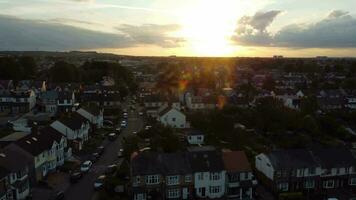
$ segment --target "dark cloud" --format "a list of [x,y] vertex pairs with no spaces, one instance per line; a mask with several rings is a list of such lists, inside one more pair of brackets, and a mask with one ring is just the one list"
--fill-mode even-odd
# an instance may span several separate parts
[[301,48],[351,48],[356,47],[356,19],[351,16],[348,12],[337,10],[331,12],[327,17],[320,21],[312,24],[292,24],[284,27],[275,34],[270,33],[266,29],[273,21],[276,16],[268,18],[273,20],[266,20],[270,23],[265,23],[260,26],[255,26],[248,21],[247,23],[241,18],[232,40],[239,44],[254,46],[271,46],[278,47]]
[[185,40],[182,38],[169,36],[169,33],[179,30],[181,28],[179,25],[173,24],[164,25],[150,24],[146,24],[138,26],[128,25],[126,24],[116,28],[128,37],[134,41],[141,44],[160,44],[158,45],[164,47],[168,48],[177,47]]
[[151,25],[147,27],[156,27],[159,31],[148,31],[144,25],[140,36],[140,30],[133,31],[130,25],[125,25],[126,29],[126,32],[115,34],[89,30],[67,25],[45,21],[28,20],[0,15],[0,50],[64,50],[87,49],[114,48],[122,48],[133,47],[146,44],[150,44],[165,47],[170,46],[174,46],[175,42],[180,42],[175,38],[166,36],[164,28],[173,28],[169,26],[167,27],[157,25]]

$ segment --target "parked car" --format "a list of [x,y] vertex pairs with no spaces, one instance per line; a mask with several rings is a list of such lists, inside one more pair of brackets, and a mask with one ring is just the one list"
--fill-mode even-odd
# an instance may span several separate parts
[[139,116],[143,116],[143,112],[139,112]]
[[59,191],[55,193],[52,198],[54,200],[62,200],[66,197],[65,196],[63,191]]
[[118,158],[122,158],[123,156],[123,151],[125,150],[121,149],[118,151]]
[[92,153],[90,160],[93,162],[95,162],[99,159],[100,155],[98,152],[93,152],[95,153]]
[[137,134],[137,131],[133,131],[132,134],[135,135]]
[[107,166],[107,169],[105,170],[105,174],[107,175],[111,175],[115,173],[118,167],[116,164],[114,164]]
[[145,125],[145,130],[148,130],[153,127],[149,125],[147,125],[146,127]]
[[92,166],[92,161],[88,160],[84,162],[84,164],[83,162],[81,166],[80,171],[84,173],[89,171]]
[[102,188],[104,185],[104,184],[106,177],[105,175],[102,175],[98,177],[94,183],[94,189],[98,190]]
[[102,155],[104,153],[105,149],[105,147],[103,146],[99,146],[98,148],[97,146],[97,151],[96,152],[100,154],[98,155]]
[[115,141],[115,140],[117,136],[117,134],[115,133],[111,133],[108,135],[108,139],[111,141]]
[[126,128],[127,126],[127,122],[125,120],[121,122],[121,127]]
[[121,127],[119,127],[115,129],[116,133],[119,134],[121,133]]
[[71,173],[70,176],[70,181],[71,183],[75,183],[77,182],[82,178],[83,174],[79,171],[75,171]]

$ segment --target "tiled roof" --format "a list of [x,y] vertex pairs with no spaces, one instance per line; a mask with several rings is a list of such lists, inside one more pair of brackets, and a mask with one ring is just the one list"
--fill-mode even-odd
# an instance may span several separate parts
[[251,171],[251,167],[246,155],[245,152],[241,151],[230,151],[226,152],[223,152],[223,157],[224,165],[226,170],[232,172],[238,172]]
[[16,146],[17,145],[29,153],[34,156],[36,156],[45,151],[50,149],[55,141],[59,141],[62,136],[62,134],[50,127],[48,127],[38,131],[38,133],[32,133],[25,137],[15,142]]

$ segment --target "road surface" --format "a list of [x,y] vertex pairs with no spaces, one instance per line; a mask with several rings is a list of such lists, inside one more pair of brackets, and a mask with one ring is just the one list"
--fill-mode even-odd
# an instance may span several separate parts
[[73,200],[77,199],[84,200],[90,200],[94,199],[97,195],[93,188],[93,184],[97,177],[104,173],[107,166],[111,164],[116,163],[119,161],[117,157],[117,153],[122,146],[121,142],[123,137],[132,134],[132,132],[141,130],[143,126],[143,120],[139,118],[137,111],[129,111],[128,120],[128,126],[121,133],[117,139],[113,142],[108,142],[108,145],[106,145],[105,151],[98,161],[94,164],[90,171],[86,174],[84,176],[79,182],[71,185],[65,192],[65,198],[69,200]]

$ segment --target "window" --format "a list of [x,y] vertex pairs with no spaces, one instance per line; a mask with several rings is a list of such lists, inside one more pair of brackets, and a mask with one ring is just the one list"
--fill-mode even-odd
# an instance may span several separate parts
[[203,180],[205,178],[203,177],[204,175],[202,172],[198,174],[198,180]]
[[150,185],[151,184],[158,184],[159,182],[159,175],[149,175],[151,176],[147,176],[146,179],[146,184]]
[[175,122],[176,120],[176,118],[172,118],[172,121]]
[[168,176],[166,177],[167,181],[167,185],[175,185],[179,184],[179,176],[178,175],[176,176]]
[[202,137],[200,136],[197,137],[198,140],[202,140]]
[[308,169],[309,175],[314,175],[316,173],[316,169],[314,168],[310,168]]
[[219,193],[220,191],[220,186],[212,186],[209,188],[210,192],[211,193]]
[[180,196],[180,192],[179,188],[174,188],[176,189],[169,189],[167,193],[168,193],[168,198],[179,198]]
[[304,185],[306,189],[314,188],[315,186],[315,181],[313,180],[307,180],[306,182],[305,180],[305,185]]
[[349,183],[349,185],[356,185],[356,178],[350,178]]
[[218,173],[211,173],[210,176],[210,180],[220,180],[220,174]]
[[134,200],[145,200],[146,198],[146,194],[144,193],[138,193],[140,194],[135,194],[134,196]]
[[140,176],[136,176],[134,179],[134,184],[140,184],[141,181]]
[[192,180],[192,179],[191,175],[186,175],[185,178],[185,182],[191,182]]
[[281,191],[288,191],[288,183],[284,182],[285,183],[279,183],[278,185],[278,189]]
[[328,181],[324,181],[323,184],[323,188],[333,188],[334,186],[334,180],[326,180]]
[[277,172],[276,170],[276,177],[278,178],[282,176],[282,171],[278,170]]

